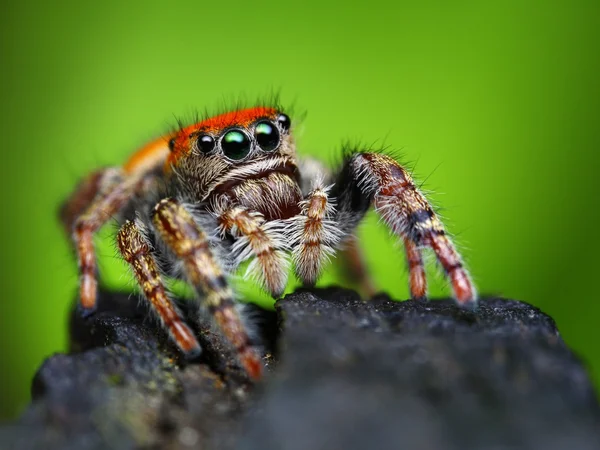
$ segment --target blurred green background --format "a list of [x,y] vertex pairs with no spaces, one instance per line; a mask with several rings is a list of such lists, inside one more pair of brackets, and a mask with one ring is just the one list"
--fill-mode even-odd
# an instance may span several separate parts
[[[481,291],[529,301],[554,317],[565,339],[587,363],[598,387],[600,382],[598,274],[597,180],[600,144],[600,1],[548,1],[488,2],[446,1],[341,3],[315,2],[160,2],[5,2],[1,8],[1,72],[2,182],[0,339],[1,345],[0,416],[15,416],[28,402],[31,377],[44,358],[67,348],[66,319],[75,293],[77,274],[67,241],[56,220],[56,209],[82,176],[98,166],[121,163],[134,148],[170,128],[176,117],[188,117],[193,110],[219,106],[224,98],[255,97],[280,89],[282,102],[308,114],[297,130],[300,153],[332,161],[344,138],[400,149],[419,179],[424,180],[462,250]],[[360,232],[379,286],[397,298],[407,298],[408,291],[402,251],[371,216]],[[129,290],[129,275],[122,275],[110,245],[102,246],[102,268],[111,267],[110,286]],[[448,295],[446,283],[439,275],[431,288],[435,296]]]

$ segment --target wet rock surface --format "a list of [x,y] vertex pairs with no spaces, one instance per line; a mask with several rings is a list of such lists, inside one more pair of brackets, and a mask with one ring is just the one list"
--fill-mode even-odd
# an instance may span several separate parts
[[462,311],[449,300],[426,302],[393,302],[383,295],[363,303],[353,291],[334,288],[297,291],[276,303],[276,313],[254,309],[250,312],[265,349],[266,380],[255,386],[248,382],[227,345],[205,320],[199,319],[185,303],[181,303],[190,323],[195,323],[204,351],[197,361],[185,361],[160,328],[127,295],[102,293],[98,312],[85,320],[74,314],[71,321],[72,353],[48,358],[37,373],[32,386],[33,402],[19,420],[0,429],[0,442],[14,449],[103,449],[157,448],[174,449],[200,448],[219,449],[480,449],[600,449],[600,407],[584,368],[563,342],[551,318],[525,303],[495,298],[483,299],[477,312]]

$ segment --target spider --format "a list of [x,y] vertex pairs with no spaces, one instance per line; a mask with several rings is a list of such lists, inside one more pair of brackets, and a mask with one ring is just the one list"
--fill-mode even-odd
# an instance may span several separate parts
[[344,152],[343,161],[337,172],[331,174],[314,161],[297,159],[290,118],[278,107],[258,106],[224,113],[198,122],[151,142],[137,152],[121,167],[104,168],[93,173],[83,180],[61,209],[62,221],[72,237],[80,271],[79,306],[84,315],[92,313],[96,305],[97,278],[93,236],[111,217],[117,217],[121,225],[116,238],[120,254],[131,268],[145,300],[181,351],[189,357],[197,356],[201,350],[195,335],[182,318],[165,287],[165,275],[185,279],[194,289],[200,304],[204,306],[235,350],[241,364],[251,379],[260,379],[262,372],[261,357],[249,339],[247,329],[238,310],[227,276],[243,262],[250,259],[248,270],[274,299],[280,297],[286,285],[291,260],[298,278],[306,285],[314,285],[328,259],[339,249],[345,249],[345,259],[357,267],[363,281],[367,280],[360,254],[354,245],[348,245],[358,224],[372,205],[386,225],[402,240],[408,261],[411,298],[426,299],[427,286],[422,254],[424,247],[431,247],[450,280],[456,302],[463,307],[476,306],[476,291],[456,249],[431,205],[416,186],[407,170],[385,153],[355,149]]

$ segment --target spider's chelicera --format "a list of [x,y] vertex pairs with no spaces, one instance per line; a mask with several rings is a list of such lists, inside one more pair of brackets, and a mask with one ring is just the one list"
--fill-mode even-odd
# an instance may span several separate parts
[[195,290],[199,303],[205,306],[236,351],[250,378],[261,378],[262,366],[260,356],[249,340],[245,326],[236,308],[228,277],[243,261],[251,260],[247,270],[275,298],[282,295],[287,282],[290,259],[299,278],[306,286],[314,284],[330,256],[340,249],[344,252],[342,260],[353,267],[359,281],[370,294],[373,290],[358,249],[352,241],[357,225],[372,205],[382,219],[403,242],[408,262],[412,298],[426,298],[426,279],[421,250],[426,247],[432,248],[451,283],[455,298],[460,305],[472,307],[476,301],[475,288],[440,220],[407,171],[391,157],[381,153],[356,150],[346,154],[340,167],[332,174],[314,160],[298,160],[290,118],[279,109],[268,107],[254,107],[212,117],[156,140],[135,153],[123,167],[101,169],[85,179],[62,208],[62,219],[73,239],[80,270],[80,307],[89,314],[95,310],[97,284],[93,234],[113,216],[123,221],[116,240],[121,254],[130,266],[147,302],[179,348],[189,356],[198,355],[200,348],[196,336],[184,322],[169,296],[163,280],[164,275],[184,278]]

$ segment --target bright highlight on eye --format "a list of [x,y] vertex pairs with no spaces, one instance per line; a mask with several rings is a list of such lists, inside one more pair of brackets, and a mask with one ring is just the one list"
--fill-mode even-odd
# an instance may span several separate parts
[[229,158],[235,160],[240,160],[246,157],[249,153],[251,149],[251,142],[247,135],[242,131],[234,129],[227,132],[223,137],[221,142],[221,146],[225,155]]
[[271,122],[267,121],[261,121],[256,125],[255,130],[255,134],[256,140],[261,149],[265,151],[272,151],[276,149],[279,145],[279,133],[276,127]]

